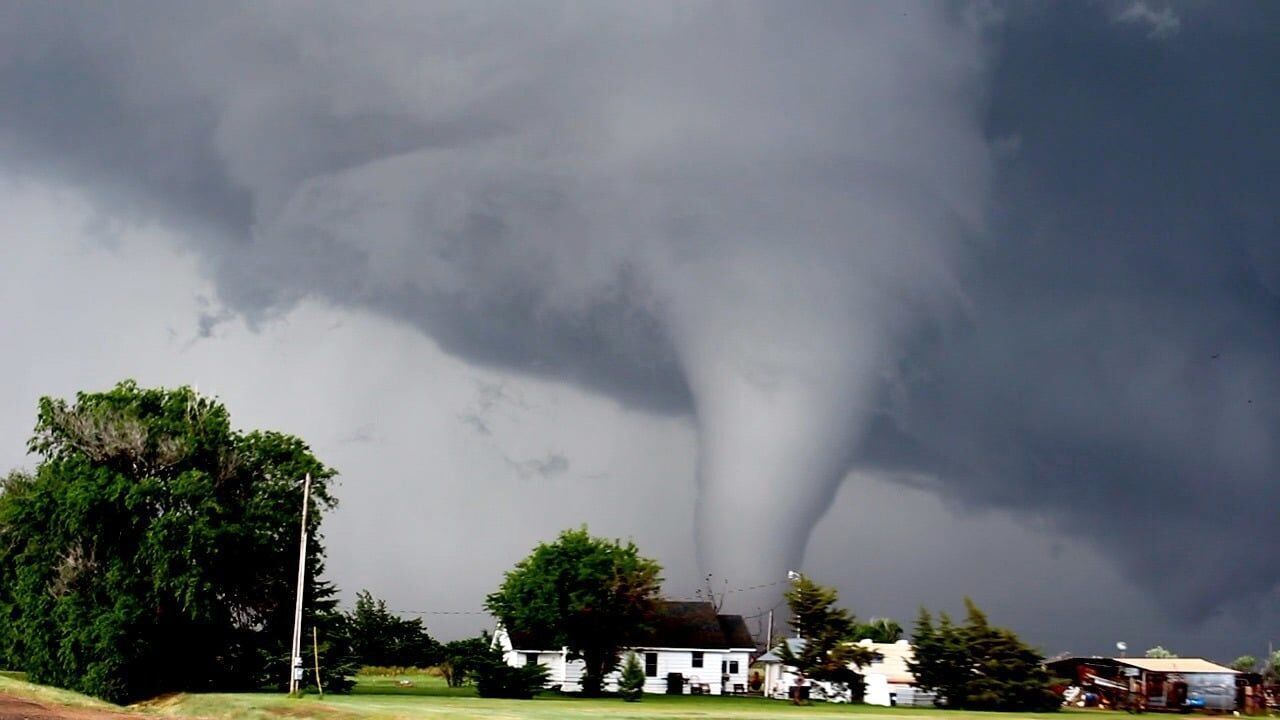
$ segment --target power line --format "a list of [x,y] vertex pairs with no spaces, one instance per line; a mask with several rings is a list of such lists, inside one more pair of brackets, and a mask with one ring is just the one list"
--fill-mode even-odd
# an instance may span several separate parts
[[487,611],[477,610],[459,610],[455,611],[433,610],[409,610],[397,609],[391,611],[398,614],[426,615],[437,616],[466,615],[491,615]]
[[[419,610],[395,609],[391,611],[400,614],[405,614],[427,616],[449,616],[490,615],[488,611],[480,610]],[[764,589],[777,586],[788,582],[786,579],[773,582],[723,590],[717,594],[723,595],[733,593]],[[673,600],[702,601],[708,599],[698,595],[691,598],[680,598],[666,596],[662,599]],[[746,616],[743,619],[753,619],[763,616],[767,611],[756,615]],[[783,602],[779,602],[773,609],[775,610],[782,606]]]

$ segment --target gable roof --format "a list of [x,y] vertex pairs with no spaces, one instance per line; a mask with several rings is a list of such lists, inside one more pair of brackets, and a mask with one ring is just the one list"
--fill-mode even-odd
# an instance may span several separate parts
[[1075,677],[1080,671],[1081,667],[1100,669],[1105,668],[1113,672],[1121,666],[1133,667],[1147,672],[1170,673],[1210,673],[1240,675],[1238,671],[1201,658],[1133,658],[1083,657],[1069,656],[1058,660],[1048,661],[1044,664],[1063,677]]
[[[755,649],[755,643],[741,615],[719,615],[711,602],[662,600],[656,604],[649,630],[638,637],[630,645],[634,647],[707,649]],[[514,650],[544,650],[559,647],[552,642],[552,633],[509,632]]]
[[756,643],[743,617],[739,615],[728,615],[722,614],[718,616],[727,647],[734,648],[750,648],[755,651]]

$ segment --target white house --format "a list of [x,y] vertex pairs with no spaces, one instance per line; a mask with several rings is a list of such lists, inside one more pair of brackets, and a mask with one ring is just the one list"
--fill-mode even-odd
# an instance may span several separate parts
[[[745,691],[751,655],[755,652],[754,641],[741,615],[718,614],[711,602],[660,601],[657,606],[651,629],[642,640],[625,652],[635,652],[644,668],[646,677],[645,692],[659,694],[677,690],[682,693],[727,694]],[[580,691],[584,665],[581,660],[569,660],[567,648],[546,647],[551,644],[532,635],[508,632],[500,625],[494,634],[494,642],[503,652],[505,661],[511,666],[538,663],[548,668],[547,686],[570,692]],[[616,690],[619,672],[615,672],[606,677],[606,690]]]
[[[864,639],[857,644],[877,652],[878,658],[868,665],[852,668],[863,676],[865,684],[864,702],[875,705],[932,706],[934,698],[933,694],[916,690],[914,677],[907,663],[912,659],[912,649],[909,641],[901,640],[895,643],[877,643]],[[763,692],[766,697],[785,699],[789,697],[790,688],[799,682],[798,676],[783,663],[777,647],[756,660],[763,666]],[[823,682],[808,682],[811,698],[834,702],[846,702],[850,700],[848,693]],[[804,640],[795,638],[785,640],[794,655],[804,648]]]

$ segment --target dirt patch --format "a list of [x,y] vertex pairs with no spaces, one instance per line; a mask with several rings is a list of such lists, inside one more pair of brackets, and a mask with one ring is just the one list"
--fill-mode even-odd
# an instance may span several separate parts
[[144,720],[143,716],[86,708],[72,708],[46,704],[29,699],[0,694],[0,720]]

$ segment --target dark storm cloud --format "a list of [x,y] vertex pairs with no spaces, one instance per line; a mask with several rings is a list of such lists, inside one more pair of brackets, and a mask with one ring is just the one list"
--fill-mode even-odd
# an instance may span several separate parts
[[[0,9],[0,158],[6,166],[82,184],[114,212],[159,217],[183,229],[230,308],[258,320],[311,295],[409,322],[467,360],[570,381],[650,411],[682,413],[723,404],[721,348],[776,343],[785,349],[747,368],[752,389],[848,364],[850,376],[773,417],[802,436],[820,437],[818,475],[860,465],[884,468],[975,506],[1007,508],[1091,539],[1173,607],[1191,618],[1234,598],[1274,590],[1280,562],[1268,509],[1276,506],[1280,407],[1280,255],[1276,221],[1280,136],[1274,133],[1277,12],[1265,6],[1059,5],[1018,13],[996,30],[995,62],[966,19],[933,6],[726,6],[564,7],[540,4],[441,7],[149,4],[67,6],[11,3]],[[541,478],[565,473],[570,462],[556,453],[517,464]],[[864,429],[824,397],[871,419]],[[461,417],[482,432],[487,406]],[[726,442],[762,440],[751,427]]]
[[1048,519],[1065,533],[1088,537],[1185,616],[1201,618],[1229,597],[1255,597],[1275,590],[1280,568],[1273,509],[1280,497],[1275,481],[1280,467],[1280,299],[1276,286],[1280,184],[1280,138],[1273,129],[1280,99],[1271,69],[1280,63],[1280,13],[1268,6],[1219,5],[1188,14],[1180,35],[1159,44],[1138,42],[1107,27],[1091,7],[1063,3],[1006,30],[993,82],[989,132],[994,136],[1017,135],[1022,142],[1001,172],[991,238],[979,244],[962,281],[973,308],[968,321],[937,329],[907,353],[889,411],[873,434],[886,464],[924,460],[946,482],[942,490],[981,507],[998,506]]

